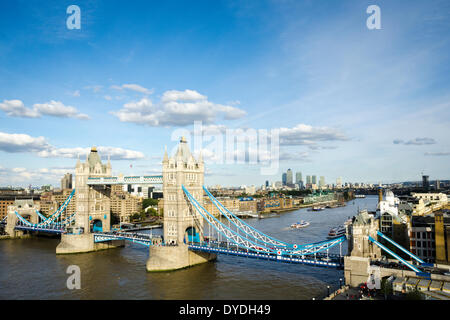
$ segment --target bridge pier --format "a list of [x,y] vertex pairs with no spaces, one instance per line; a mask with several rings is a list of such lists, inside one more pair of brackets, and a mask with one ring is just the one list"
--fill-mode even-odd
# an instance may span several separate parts
[[96,251],[121,247],[125,246],[125,240],[115,240],[99,243],[94,243],[94,234],[91,233],[87,234],[61,234],[61,241],[56,249],[56,254],[66,254],[81,253],[92,252]]
[[148,272],[155,272],[172,271],[181,269],[208,262],[216,259],[216,255],[211,253],[203,252],[194,252],[189,250],[187,244],[180,244],[176,246],[150,246],[149,251],[149,258],[146,264],[146,268]]

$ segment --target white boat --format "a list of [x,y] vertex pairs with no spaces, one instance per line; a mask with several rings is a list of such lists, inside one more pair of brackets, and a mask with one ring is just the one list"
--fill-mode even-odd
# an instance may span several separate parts
[[363,195],[355,195],[355,198],[364,198],[367,196]]
[[349,217],[347,221],[345,223],[344,221],[344,226],[348,226],[348,225],[352,224],[352,218]]
[[336,227],[331,229],[328,234],[328,239],[336,238],[342,236],[346,234],[346,227],[341,225],[341,226]]
[[292,228],[298,229],[300,228],[304,228],[310,225],[310,223],[306,221],[302,220],[299,222],[295,223],[290,226]]

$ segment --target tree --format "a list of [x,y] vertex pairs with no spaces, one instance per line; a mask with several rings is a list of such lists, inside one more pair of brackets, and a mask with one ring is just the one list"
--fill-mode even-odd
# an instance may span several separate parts
[[157,206],[158,204],[158,200],[156,199],[144,199],[142,204],[143,208],[146,208],[150,206]]
[[388,296],[393,294],[393,290],[392,285],[388,280],[387,278],[383,278],[381,284],[381,291],[384,295],[385,299],[386,300]]

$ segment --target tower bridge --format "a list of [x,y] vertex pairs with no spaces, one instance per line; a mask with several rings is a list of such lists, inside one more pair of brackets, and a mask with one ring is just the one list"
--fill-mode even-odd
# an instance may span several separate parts
[[[250,226],[221,204],[204,186],[204,164],[201,154],[196,160],[192,155],[185,139],[181,137],[176,153],[171,157],[164,151],[161,175],[131,176],[112,176],[111,164],[109,160],[104,164],[94,146],[84,162],[77,160],[75,171],[75,189],[62,206],[48,217],[42,216],[37,208],[20,209],[13,206],[8,213],[7,230],[13,236],[19,233],[41,232],[61,234],[61,241],[56,250],[57,254],[89,252],[123,246],[128,241],[149,247],[149,258],[146,265],[147,271],[159,271],[179,269],[213,260],[220,254],[287,263],[295,263],[322,267],[343,268],[342,245],[346,238],[345,236],[334,239],[306,244],[291,244],[268,235]],[[164,199],[163,236],[125,232],[110,229],[110,206],[111,186],[119,184],[162,184]],[[205,193],[220,212],[218,218],[204,208],[203,200]],[[71,200],[76,199],[75,214],[64,219],[62,214]]]

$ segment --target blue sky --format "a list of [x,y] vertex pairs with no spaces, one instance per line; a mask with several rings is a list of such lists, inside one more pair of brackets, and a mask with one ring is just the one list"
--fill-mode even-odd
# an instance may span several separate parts
[[[273,176],[260,175],[260,166],[252,164],[217,164],[209,152],[204,151],[207,162],[206,184],[239,185],[281,180],[281,173],[289,167],[306,175],[322,175],[332,184],[339,175],[344,181],[365,182],[389,182],[419,179],[422,172],[430,175],[430,179],[449,179],[450,142],[449,137],[450,104],[449,77],[450,4],[446,1],[283,1],[106,1],[4,1],[0,3],[0,185],[57,184],[64,172],[73,170],[78,153],[82,155],[92,144],[101,147],[102,155],[111,154],[114,173],[151,174],[160,171],[160,163],[165,144],[170,151],[177,143],[170,138],[182,129],[192,130],[193,120],[202,120],[205,125],[233,129],[282,129],[279,171]],[[81,8],[81,30],[68,30],[66,8],[73,3]],[[366,8],[374,3],[381,8],[381,30],[368,30]]]

